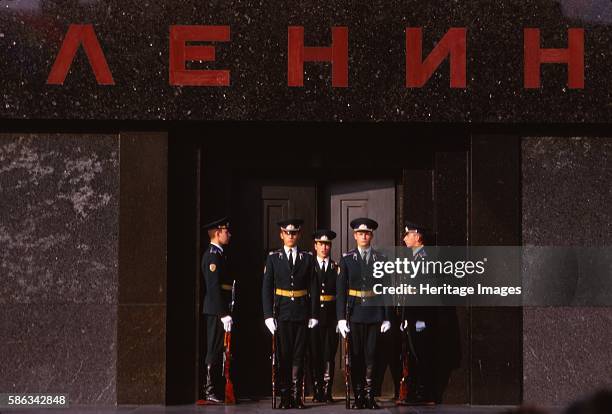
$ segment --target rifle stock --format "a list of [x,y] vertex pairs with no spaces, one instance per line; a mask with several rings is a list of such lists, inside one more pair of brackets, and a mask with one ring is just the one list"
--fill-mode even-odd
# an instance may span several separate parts
[[[226,382],[225,387],[225,404],[235,404],[236,402],[234,391],[233,383],[231,379],[230,369],[231,359],[231,332],[226,331],[224,335],[224,343],[223,366],[223,370]],[[235,303],[235,297],[236,281],[234,280],[232,284],[231,298],[230,309],[230,315],[234,316],[233,315],[233,311]]]
[[[277,408],[276,395],[276,389],[277,391],[276,382],[277,367],[276,348],[276,336],[275,331],[272,334],[272,340],[271,369],[271,374],[272,396],[272,408],[275,409]],[[272,313],[273,320],[276,321],[277,312],[276,309],[276,298],[274,294],[275,290],[275,281],[273,278],[273,284],[272,295],[273,300]]]
[[233,383],[231,379],[230,371],[231,351],[231,332],[225,332],[224,339],[225,352],[224,353],[224,375],[226,380],[225,389],[225,404],[235,404],[236,402],[234,391]]
[[272,408],[276,410],[276,337],[275,333],[272,333],[272,352],[271,359],[272,369],[271,374],[272,396]]
[[[345,408],[350,410],[350,367],[350,347],[349,332],[344,339],[345,365]],[[349,289],[347,289],[346,303],[345,316],[347,325],[350,329],[349,317],[350,318],[349,298],[348,293]]]
[[406,335],[403,335],[402,342],[402,351],[401,355],[402,365],[402,376],[400,384],[399,395],[399,401],[404,401],[407,399],[409,390],[408,387],[408,377],[409,373],[408,360],[408,355],[406,343]]
[[344,372],[345,380],[345,399],[346,409],[350,409],[350,353],[349,338],[347,333],[347,337],[343,339],[344,350],[345,356],[345,374]]

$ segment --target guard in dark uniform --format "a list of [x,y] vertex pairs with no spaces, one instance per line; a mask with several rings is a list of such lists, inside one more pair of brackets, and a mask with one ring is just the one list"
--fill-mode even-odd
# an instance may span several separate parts
[[375,409],[379,408],[374,395],[377,343],[379,335],[388,331],[391,327],[391,314],[389,308],[382,305],[370,306],[374,298],[373,285],[380,282],[373,277],[373,266],[375,262],[387,260],[382,254],[374,250],[371,246],[374,231],[378,226],[377,222],[368,218],[357,218],[350,223],[358,247],[345,253],[339,263],[340,271],[337,283],[337,308],[338,328],[343,337],[349,335],[351,372],[351,380],[354,392],[355,401],[352,408],[361,409],[366,408]]
[[339,270],[337,263],[330,258],[332,240],[336,237],[336,233],[330,230],[317,230],[313,235],[316,254],[315,273],[320,294],[320,301],[319,324],[312,329],[310,337],[310,353],[311,375],[313,383],[313,402],[322,402],[333,403],[332,391],[336,353],[338,345],[338,337],[336,311],[336,282]]
[[230,308],[233,280],[227,270],[227,260],[223,248],[229,243],[231,236],[229,228],[229,220],[225,217],[202,226],[208,233],[210,244],[205,251],[201,263],[204,289],[203,310],[206,326],[206,376],[203,392],[203,400],[199,400],[197,404],[223,403],[222,397],[224,380],[222,371],[223,341],[225,331],[231,331],[232,319],[230,312]]
[[278,384],[281,397],[280,408],[305,408],[302,397],[304,356],[307,343],[307,329],[315,327],[318,323],[319,303],[319,292],[314,275],[314,258],[311,252],[300,250],[296,247],[303,221],[299,219],[290,219],[277,222],[281,229],[280,236],[284,244],[282,248],[269,253],[264,271],[262,294],[263,311],[266,325],[272,334],[276,332],[279,367],[278,371],[279,377]]
[[[409,344],[408,373],[408,398],[400,403],[411,405],[431,405],[442,402],[442,397],[453,369],[459,366],[460,358],[460,340],[458,322],[455,308],[448,306],[407,306],[402,308],[402,322],[399,326],[405,334]],[[403,241],[410,250],[412,260],[430,260],[425,244],[426,240],[427,229],[423,226],[415,223],[408,222],[405,224]]]

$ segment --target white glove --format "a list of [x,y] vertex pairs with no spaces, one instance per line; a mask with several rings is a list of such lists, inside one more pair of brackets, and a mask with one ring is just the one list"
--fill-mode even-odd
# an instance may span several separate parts
[[313,328],[318,324],[318,320],[316,319],[309,319],[308,324],[308,328]]
[[405,321],[400,322],[400,326],[399,327],[402,332],[406,329],[408,325],[408,321],[407,320],[403,320]]
[[231,316],[227,315],[227,316],[220,318],[222,323],[223,323],[224,329],[226,332],[230,332],[233,321]]
[[426,325],[424,321],[419,321],[421,320],[417,321],[416,322],[415,324],[416,332],[420,332],[423,331],[426,327]]
[[391,327],[391,323],[388,321],[383,321],[380,329],[381,333],[384,333],[388,331]]
[[275,322],[274,318],[268,318],[266,319],[265,320],[265,325],[273,335],[276,330],[277,326],[276,325],[276,320]]
[[347,335],[350,330],[346,320],[339,320],[337,326],[338,330],[344,339]]

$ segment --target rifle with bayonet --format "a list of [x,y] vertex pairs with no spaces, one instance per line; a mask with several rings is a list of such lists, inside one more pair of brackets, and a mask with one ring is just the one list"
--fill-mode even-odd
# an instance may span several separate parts
[[[402,348],[400,357],[402,366],[402,371],[400,384],[399,391],[399,396],[398,401],[403,402],[407,400],[409,390],[408,387],[408,381],[409,371],[407,342],[408,340],[407,333],[402,332]],[[403,324],[403,321],[399,322]]]
[[[272,396],[272,408],[275,409],[277,408],[276,397],[276,389],[277,391],[276,381],[277,371],[278,365],[276,347],[276,337],[275,330],[272,334],[272,340],[271,369],[271,374]],[[272,316],[274,321],[276,321],[276,297],[273,293],[273,299]],[[275,292],[275,288],[274,283],[272,291]]]
[[[231,353],[231,331],[229,332],[225,332],[224,337],[224,346],[225,348],[223,356],[223,370],[226,382],[225,387],[225,404],[235,404],[236,402],[234,391],[233,383],[231,379],[230,371]],[[232,286],[232,295],[230,307],[230,315],[233,316],[233,310],[235,302],[235,285],[236,283],[234,279]]]
[[[346,409],[350,409],[350,357],[350,350],[349,333],[347,333],[345,338],[343,338],[344,357],[345,367],[344,373],[345,385],[345,399]],[[350,327],[349,321],[350,315],[349,301],[349,297],[348,278],[347,279],[347,291],[346,302],[345,315],[347,327]]]

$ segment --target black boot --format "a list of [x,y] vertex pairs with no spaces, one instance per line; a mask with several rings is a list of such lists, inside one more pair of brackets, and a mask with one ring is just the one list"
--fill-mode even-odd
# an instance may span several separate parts
[[316,380],[316,378],[313,382],[313,388],[312,390],[313,394],[312,401],[315,402],[324,402],[323,390],[323,386],[321,380]]
[[301,409],[305,408],[303,400],[302,385],[303,387],[302,381],[301,368],[294,366],[292,369],[292,375],[291,400],[291,404],[292,408],[296,408]]
[[326,362],[324,374],[323,379],[323,392],[322,390],[323,401],[327,403],[333,403],[335,402],[332,395],[333,381],[333,375],[334,373],[333,368],[333,364],[330,362]]
[[365,397],[363,388],[361,384],[358,384],[354,386],[354,401],[352,405],[351,404],[351,409],[362,409],[366,408],[365,405]]
[[280,403],[279,408],[282,409],[287,409],[292,408],[291,403],[290,392],[291,391],[287,389],[283,389],[281,390],[280,391]]
[[206,367],[206,382],[204,388],[204,400],[208,403],[218,404],[219,403],[223,403],[223,399],[219,398],[216,394],[215,380],[217,379],[216,376],[218,374],[212,365],[208,364]]
[[422,375],[416,372],[409,376],[408,384],[408,388],[409,392],[407,397],[404,401],[404,405],[433,405],[435,402],[434,397],[427,390],[422,380]]
[[365,391],[365,404],[367,408],[372,409],[380,409],[380,407],[377,403],[374,396],[375,392],[374,391],[374,386],[373,369],[370,367],[366,368]]

